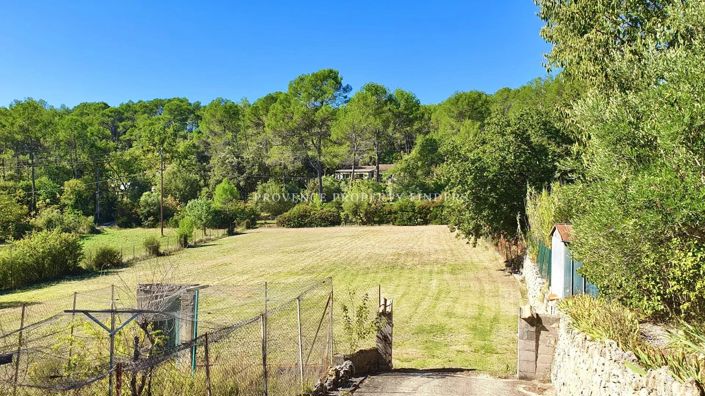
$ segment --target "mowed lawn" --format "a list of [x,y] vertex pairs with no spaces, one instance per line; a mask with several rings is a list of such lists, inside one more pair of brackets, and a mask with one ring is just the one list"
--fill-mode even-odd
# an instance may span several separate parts
[[[169,281],[208,284],[235,285],[263,282],[300,281],[317,277],[333,277],[338,318],[340,307],[351,289],[359,292],[374,291],[380,283],[384,295],[394,299],[394,363],[396,367],[421,368],[449,367],[475,369],[498,375],[508,375],[515,370],[516,342],[516,314],[520,299],[518,282],[501,270],[503,265],[498,255],[484,243],[474,247],[455,237],[446,226],[423,226],[413,227],[375,226],[302,229],[263,228],[249,231],[245,234],[213,241],[204,246],[179,252],[170,256],[145,261],[110,274],[85,279],[64,281],[42,287],[0,296],[0,303],[12,301],[47,301],[63,299],[75,292],[89,291],[115,283],[155,281],[155,268],[170,267]],[[336,334],[342,332],[337,319]]]

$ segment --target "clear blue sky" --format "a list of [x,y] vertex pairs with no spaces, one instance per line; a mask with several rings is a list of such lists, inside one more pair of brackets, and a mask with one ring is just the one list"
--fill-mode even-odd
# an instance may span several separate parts
[[398,1],[293,1],[277,3],[273,1],[51,1],[11,0],[3,2],[0,18],[0,106],[25,97],[43,98],[53,105],[73,105],[85,101],[104,101],[113,105],[130,100],[180,96],[206,103],[216,97],[255,99],[269,92],[286,89],[288,82],[298,75],[329,67],[337,69],[354,89],[369,81],[412,91],[425,103],[437,103],[457,91],[476,89],[492,92],[502,87],[516,87],[546,74],[542,66],[543,54],[550,48],[539,36],[540,23],[532,0]]

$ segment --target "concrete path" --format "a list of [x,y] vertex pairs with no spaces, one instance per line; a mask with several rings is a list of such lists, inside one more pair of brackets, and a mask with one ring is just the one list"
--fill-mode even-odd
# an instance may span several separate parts
[[355,396],[373,395],[378,396],[400,396],[407,395],[430,396],[544,396],[554,395],[549,385],[511,379],[497,379],[490,376],[467,371],[413,370],[401,370],[369,377],[365,380],[359,389],[354,392]]

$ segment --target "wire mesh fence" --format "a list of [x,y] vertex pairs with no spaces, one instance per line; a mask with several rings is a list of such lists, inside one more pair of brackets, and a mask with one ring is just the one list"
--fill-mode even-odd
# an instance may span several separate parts
[[[120,243],[116,244],[106,243],[105,245],[88,248],[84,250],[84,258],[86,262],[91,262],[101,247],[111,247],[119,251],[123,261],[127,263],[143,260],[153,256],[143,244],[144,243]],[[205,230],[195,230],[189,242],[192,245],[198,245],[228,235],[226,229],[209,229]],[[160,247],[160,251],[165,254],[172,253],[183,249],[179,241],[178,235],[167,235],[159,237]]]
[[0,309],[0,395],[38,395],[50,393],[77,395],[253,395],[285,395],[305,393],[323,376],[332,359],[334,349],[332,325],[333,292],[331,279],[300,282],[229,286],[224,285],[140,284],[134,289],[112,286],[66,297],[42,304],[9,306]]

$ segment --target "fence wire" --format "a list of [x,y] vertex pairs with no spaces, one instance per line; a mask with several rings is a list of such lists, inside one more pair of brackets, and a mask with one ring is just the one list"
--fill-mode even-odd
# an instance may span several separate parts
[[332,281],[327,279],[289,283],[273,283],[250,285],[218,285],[214,286],[149,284],[137,286],[137,290],[115,286],[78,293],[42,304],[9,306],[0,309],[0,395],[42,395],[47,393],[73,395],[229,395],[289,395],[305,393],[324,375],[333,357],[332,310]]

